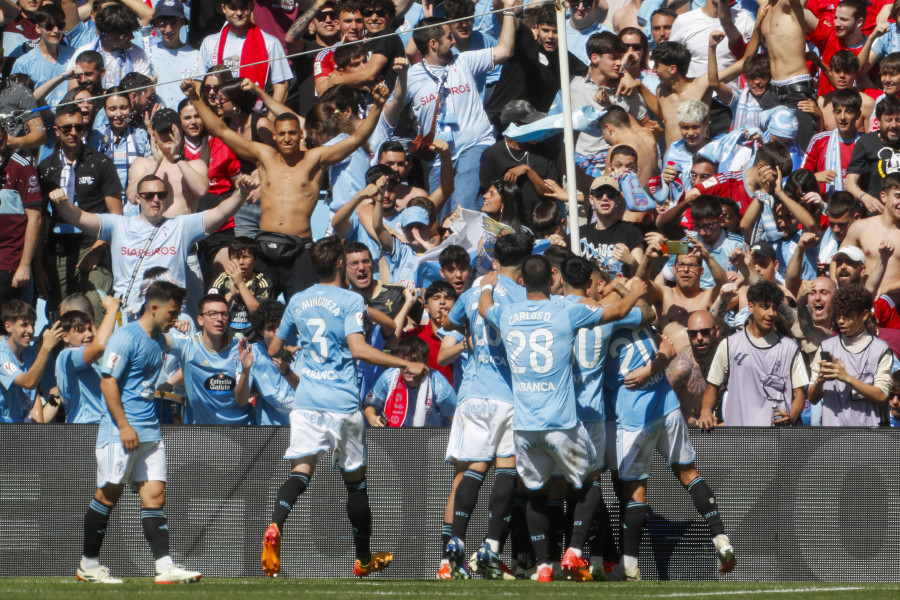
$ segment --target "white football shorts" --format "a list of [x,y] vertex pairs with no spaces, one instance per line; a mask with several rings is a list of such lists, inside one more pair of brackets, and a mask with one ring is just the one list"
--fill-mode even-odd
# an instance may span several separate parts
[[546,485],[554,474],[561,476],[575,488],[580,489],[590,473],[598,469],[598,465],[593,443],[583,425],[580,423],[575,427],[565,430],[537,431],[515,431],[516,463],[517,471],[525,486],[530,490],[537,490]]
[[469,398],[458,406],[452,422],[446,455],[446,462],[462,461],[467,462],[489,462],[498,457],[504,458],[515,455],[512,426],[513,404],[489,399]]
[[333,452],[332,466],[348,472],[356,471],[366,465],[365,421],[361,410],[350,413],[328,412],[303,409],[293,409],[290,414],[290,442],[284,456],[287,460],[322,454],[329,451]]
[[130,452],[126,451],[120,442],[113,442],[95,450],[97,461],[97,487],[101,488],[108,484],[117,484],[128,485],[135,482],[154,481],[166,482],[167,478],[167,463],[164,441],[153,442],[140,442],[137,449]]
[[655,449],[661,454],[669,466],[676,464],[686,465],[695,462],[696,454],[691,442],[687,426],[679,408],[637,431],[617,430],[617,445],[619,476],[622,480],[631,481],[650,478],[652,457]]

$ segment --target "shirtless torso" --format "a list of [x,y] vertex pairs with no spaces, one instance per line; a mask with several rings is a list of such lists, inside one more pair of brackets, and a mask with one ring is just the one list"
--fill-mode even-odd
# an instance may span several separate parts
[[[658,149],[655,136],[646,128],[640,125],[634,125],[626,129],[620,129],[618,133],[620,137],[616,145],[627,145],[635,150],[639,158],[637,162],[637,174],[642,186],[647,189],[649,179],[660,175]],[[612,155],[614,147],[610,149],[609,155]]]
[[[162,179],[169,195],[173,199],[173,203],[165,212],[166,217],[171,218],[176,216],[192,214],[197,211],[199,197],[205,192],[201,187],[195,190],[185,182],[185,177],[180,166],[164,158],[156,169],[154,174]],[[153,158],[138,157],[131,165],[129,180],[135,187],[129,186],[128,195],[130,202],[138,203],[134,197],[139,179],[149,172],[155,162]],[[200,178],[206,178],[206,189],[208,189],[208,173],[207,164],[201,159],[186,161],[187,167],[195,171]]]
[[688,319],[693,312],[703,310],[709,310],[715,300],[718,291],[717,287],[704,290],[698,289],[691,294],[687,294],[677,287],[673,288],[663,287],[661,309],[659,315],[659,326],[662,333],[668,337],[679,352],[690,345],[690,341],[687,335],[686,330]]
[[713,92],[706,76],[691,78],[682,78],[680,83],[673,86],[661,84],[658,89],[658,99],[664,125],[667,147],[683,138],[677,123],[676,114],[677,108],[687,100],[698,100],[710,105]]
[[768,10],[767,14],[757,18],[763,18],[761,30],[770,59],[770,68],[773,81],[783,81],[795,77],[808,74],[805,57],[806,46],[806,38],[803,26],[803,8],[799,0],[778,0]]
[[[895,248],[900,247],[900,203],[900,199],[893,199],[888,196],[884,213],[857,221],[851,224],[842,246],[858,246],[866,256],[866,271],[870,273],[876,271],[876,262],[881,260],[880,248],[883,241],[890,243]],[[880,289],[892,289],[897,287],[900,282],[900,257],[895,253],[888,259]],[[900,195],[900,190],[893,189],[887,195]]]

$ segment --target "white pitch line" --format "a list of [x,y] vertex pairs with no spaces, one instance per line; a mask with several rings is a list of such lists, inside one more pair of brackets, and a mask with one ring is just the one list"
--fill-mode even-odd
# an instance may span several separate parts
[[866,589],[862,587],[812,587],[808,588],[787,588],[767,590],[741,590],[704,592],[676,593],[657,595],[651,597],[658,598],[690,597],[701,596],[739,595],[758,594],[797,593],[828,592],[837,591],[853,591]]

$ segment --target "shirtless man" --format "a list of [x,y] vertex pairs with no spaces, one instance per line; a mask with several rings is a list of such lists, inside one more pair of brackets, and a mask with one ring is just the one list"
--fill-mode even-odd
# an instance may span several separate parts
[[[831,73],[831,80],[835,89],[819,97],[817,101],[821,112],[823,132],[838,128],[837,115],[833,103],[834,95],[840,90],[849,90],[859,95],[861,103],[861,111],[855,122],[855,127],[857,131],[863,132],[867,131],[867,124],[874,113],[875,101],[871,96],[855,88],[859,72],[859,59],[851,50],[840,50],[832,56],[830,63]],[[856,136],[856,132],[851,135]]]
[[[841,246],[855,246],[861,249],[865,256],[865,266],[867,273],[878,272],[885,243],[895,248],[900,247],[900,173],[890,173],[882,180],[881,200],[884,205],[884,213],[856,221],[851,225]],[[884,269],[882,289],[894,289],[900,284],[900,255],[892,253]]]
[[733,92],[727,84],[720,82],[716,58],[716,46],[726,37],[722,31],[716,31],[710,34],[709,49],[709,64],[707,76],[691,78],[687,76],[692,56],[686,47],[676,42],[665,42],[657,46],[652,52],[654,70],[659,78],[660,84],[657,90],[658,98],[645,85],[641,84],[641,93],[649,109],[664,122],[667,147],[682,138],[676,118],[676,112],[679,106],[687,100],[699,100],[709,106],[714,92],[718,93],[723,102],[730,102]]
[[229,129],[200,98],[199,81],[184,81],[181,87],[196,109],[211,135],[218,137],[244,159],[256,161],[260,179],[260,198],[261,216],[257,241],[260,253],[259,269],[273,280],[276,294],[283,290],[286,299],[314,284],[317,279],[307,252],[312,243],[310,219],[318,199],[323,173],[361,147],[373,132],[388,97],[388,90],[382,83],[373,89],[374,102],[366,119],[346,138],[335,144],[306,150],[299,120],[293,113],[280,114],[275,120],[275,147],[247,140]]
[[[636,276],[644,278],[648,284],[647,301],[658,307],[658,326],[663,333],[668,336],[677,350],[688,346],[689,342],[685,333],[689,315],[698,310],[709,310],[715,301],[722,286],[728,282],[727,275],[717,260],[713,259],[709,252],[703,244],[694,244],[693,249],[690,253],[676,255],[674,269],[676,286],[673,288],[663,285],[661,275],[656,283],[649,281],[649,268],[652,261],[664,255],[660,242],[654,240],[649,243],[644,258]],[[709,265],[715,283],[713,287],[704,290],[699,286],[704,263]]]
[[804,8],[804,0],[768,0],[767,15],[761,10],[757,18],[761,21],[761,32],[770,58],[771,82],[774,98],[764,98],[760,105],[766,110],[780,104],[794,110],[799,122],[798,143],[801,147],[806,147],[810,139],[818,130],[816,118],[810,113],[797,109],[797,103],[806,100],[815,101],[817,97],[815,83],[808,71],[805,55],[807,38],[806,33],[814,31],[819,23],[812,13]]
[[670,384],[678,396],[682,412],[689,426],[695,427],[702,404],[702,398],[707,386],[705,379],[720,338],[720,329],[713,315],[707,310],[700,309],[691,313],[687,321],[687,334],[690,341],[689,345],[680,349],[665,371]]
[[202,159],[188,160],[183,156],[183,140],[179,116],[174,110],[167,108],[156,111],[151,122],[151,139],[152,157],[137,157],[129,169],[129,185],[126,191],[127,197],[132,204],[139,204],[137,194],[138,183],[147,175],[156,175],[164,181],[169,196],[173,201],[164,214],[168,218],[196,213],[199,197],[206,194],[209,188],[208,166]]
[[599,90],[597,95],[602,97],[597,101],[602,105],[607,107],[607,113],[600,118],[599,123],[604,138],[610,145],[610,157],[616,146],[626,145],[634,149],[641,158],[638,162],[636,170],[641,185],[648,190],[649,178],[660,175],[659,166],[658,148],[655,137],[649,129],[641,125],[622,108],[611,103],[605,90]]

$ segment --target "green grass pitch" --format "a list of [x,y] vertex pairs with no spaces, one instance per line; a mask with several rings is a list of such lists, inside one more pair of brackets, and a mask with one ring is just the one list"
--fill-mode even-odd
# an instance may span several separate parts
[[900,597],[900,585],[860,583],[713,583],[673,582],[591,583],[556,582],[547,584],[522,581],[511,582],[467,581],[356,580],[310,579],[305,580],[227,579],[205,579],[198,584],[158,586],[149,579],[127,579],[123,585],[102,586],[76,582],[74,575],[71,579],[48,578],[0,578],[0,597],[5,600],[24,599],[57,600],[93,600],[133,598],[183,598],[193,600],[256,600],[284,598],[317,599],[393,597],[412,598],[440,598],[493,597],[507,599],[539,597],[543,600],[583,598],[586,592],[604,600],[625,600],[677,598],[718,598],[760,600],[797,598],[833,600],[893,600]]

